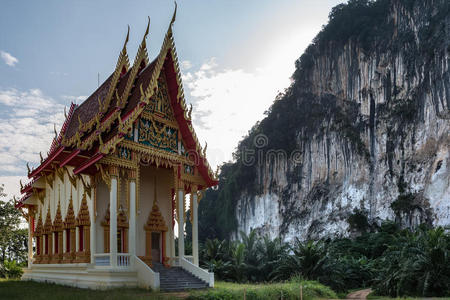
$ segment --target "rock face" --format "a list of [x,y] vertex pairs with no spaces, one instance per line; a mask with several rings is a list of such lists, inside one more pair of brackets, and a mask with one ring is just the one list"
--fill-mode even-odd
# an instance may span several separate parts
[[[384,220],[395,220],[406,227],[414,227],[421,223],[446,226],[450,225],[450,45],[450,20],[447,1],[393,1],[386,1],[386,19],[389,24],[384,34],[364,47],[361,37],[350,37],[343,41],[322,41],[320,35],[299,60],[293,84],[280,101],[287,102],[298,111],[298,118],[304,118],[304,124],[316,124],[312,129],[302,123],[295,128],[294,147],[276,157],[267,158],[271,150],[270,142],[276,135],[259,131],[269,142],[267,147],[259,148],[255,139],[256,153],[260,150],[263,154],[253,167],[255,176],[256,191],[243,190],[236,199],[235,214],[237,221],[237,232],[255,229],[272,237],[282,236],[287,242],[296,237],[303,239],[352,234],[348,218],[356,213],[366,216],[369,224],[379,224]],[[269,128],[271,120],[284,117],[282,112],[275,112],[275,103],[265,125]],[[311,110],[312,103],[325,108],[326,113],[316,118]],[[282,127],[277,134],[284,134]]]

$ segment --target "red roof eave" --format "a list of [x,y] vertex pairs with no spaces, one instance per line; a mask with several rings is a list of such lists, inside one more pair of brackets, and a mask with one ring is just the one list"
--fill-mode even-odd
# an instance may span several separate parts
[[82,172],[94,164],[98,161],[105,156],[105,155],[99,152],[98,152],[95,154],[90,158],[85,161],[78,167],[74,169],[73,173],[76,175]]
[[26,193],[15,205],[15,208],[19,208],[23,206],[25,201],[32,196],[32,192],[30,192]]
[[65,147],[60,146],[51,156],[47,157],[47,158],[41,165],[31,172],[28,176],[28,178],[30,178],[34,177],[47,167],[51,162],[55,160],[56,156],[57,157],[63,152],[64,148]]
[[[180,131],[188,149],[196,149],[196,143],[192,134],[189,129],[188,122],[184,117],[184,112],[181,106],[180,102],[177,101],[177,96],[179,87],[176,78],[176,74],[173,65],[173,61],[171,57],[172,56],[168,56],[169,63],[167,68],[165,68],[166,72],[166,77],[171,101],[174,112],[175,117],[180,128]],[[206,158],[202,157],[199,152],[199,162],[198,169],[200,173],[207,183],[208,187],[214,186],[218,184],[218,181],[213,179],[209,174],[208,169],[205,163]]]
[[59,165],[59,167],[62,167],[66,165],[67,164],[81,152],[82,151],[78,149],[76,150],[75,150],[62,161]]

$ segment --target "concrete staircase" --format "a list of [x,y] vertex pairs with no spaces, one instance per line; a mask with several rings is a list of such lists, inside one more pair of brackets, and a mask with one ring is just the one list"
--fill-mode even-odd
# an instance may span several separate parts
[[208,284],[200,279],[194,276],[180,267],[176,267],[166,268],[162,264],[158,263],[153,263],[152,269],[160,274],[160,290],[168,292],[177,291],[181,291],[193,289],[203,289],[208,288]]

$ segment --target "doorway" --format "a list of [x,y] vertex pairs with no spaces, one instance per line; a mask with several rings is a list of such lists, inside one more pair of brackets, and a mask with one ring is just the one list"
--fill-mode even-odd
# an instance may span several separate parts
[[151,251],[152,261],[161,263],[161,233],[159,232],[152,232],[151,235],[151,243],[152,247]]

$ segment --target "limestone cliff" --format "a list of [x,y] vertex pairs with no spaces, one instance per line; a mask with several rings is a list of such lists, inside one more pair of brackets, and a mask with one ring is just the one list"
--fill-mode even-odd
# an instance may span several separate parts
[[[351,217],[357,214],[366,217],[371,227],[387,219],[395,220],[405,226],[412,227],[422,223],[450,226],[450,13],[448,0],[422,1],[379,0],[375,2],[355,1],[336,7],[330,15],[330,21],[297,62],[292,86],[274,102],[266,118],[254,127],[239,145],[235,163],[226,167],[234,171],[223,170],[223,182],[217,191],[234,188],[238,190],[218,198],[231,203],[236,221],[233,232],[256,230],[273,237],[281,235],[287,242],[297,236],[301,239],[351,234],[355,224],[350,229]],[[245,153],[254,153],[258,158],[252,162]],[[231,186],[226,180],[233,176],[237,182]]]

